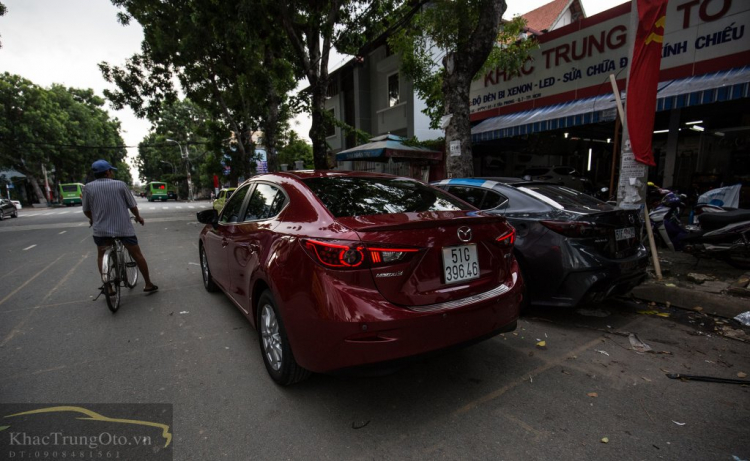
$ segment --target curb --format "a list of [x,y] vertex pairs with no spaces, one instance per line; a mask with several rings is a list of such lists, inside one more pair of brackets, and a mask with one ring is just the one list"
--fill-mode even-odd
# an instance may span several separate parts
[[672,306],[693,311],[699,306],[701,312],[726,318],[731,319],[743,312],[750,310],[747,299],[740,299],[730,296],[702,292],[694,290],[661,284],[646,284],[635,287],[632,291],[632,295],[637,299],[663,304],[668,303]]

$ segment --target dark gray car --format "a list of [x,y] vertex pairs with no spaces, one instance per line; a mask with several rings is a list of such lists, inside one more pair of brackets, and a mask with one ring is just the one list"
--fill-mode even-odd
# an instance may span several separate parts
[[627,293],[645,279],[648,254],[641,240],[641,223],[637,212],[619,209],[585,194],[560,185],[510,178],[463,178],[439,181],[432,184],[489,213],[503,215],[517,230],[515,250],[527,287],[527,299],[534,304],[554,306],[573,306],[583,302],[597,302],[609,296]]
[[0,220],[1,220],[7,217],[13,217],[13,218],[17,217],[17,210],[14,204],[9,200],[0,198]]

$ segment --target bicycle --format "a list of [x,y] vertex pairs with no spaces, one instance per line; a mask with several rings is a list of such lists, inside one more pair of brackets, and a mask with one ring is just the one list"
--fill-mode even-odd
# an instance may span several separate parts
[[103,283],[102,292],[105,296],[107,303],[109,309],[114,313],[119,309],[121,299],[120,290],[121,286],[125,286],[130,289],[136,286],[138,278],[138,270],[137,265],[130,252],[124,251],[124,246],[120,239],[115,237],[111,246],[106,250],[102,260],[101,275]]

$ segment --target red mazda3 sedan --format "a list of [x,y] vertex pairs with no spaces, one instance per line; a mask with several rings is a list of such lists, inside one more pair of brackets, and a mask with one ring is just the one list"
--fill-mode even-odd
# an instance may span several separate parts
[[206,224],[200,235],[199,247],[204,285],[208,291],[222,290],[257,329],[262,356],[269,374],[278,384],[290,385],[315,372],[328,372],[365,365],[389,363],[484,339],[516,328],[523,283],[512,251],[516,232],[503,217],[487,215],[443,191],[408,178],[358,172],[300,171],[256,176],[239,186],[220,213],[210,209],[197,214],[199,221]]

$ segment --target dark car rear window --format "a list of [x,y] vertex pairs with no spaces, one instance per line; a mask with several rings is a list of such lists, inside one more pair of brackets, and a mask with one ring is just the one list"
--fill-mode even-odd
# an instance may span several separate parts
[[61,187],[63,192],[77,192],[78,190],[78,186],[76,185],[62,185]]
[[457,211],[467,208],[458,200],[442,191],[411,180],[394,178],[325,177],[327,178],[308,178],[303,181],[317,196],[332,214],[336,217],[344,217],[414,212],[441,211]]
[[541,195],[553,201],[568,210],[585,208],[591,210],[606,211],[615,209],[610,205],[586,194],[566,187],[548,184],[524,184],[517,187],[525,192],[527,190]]

